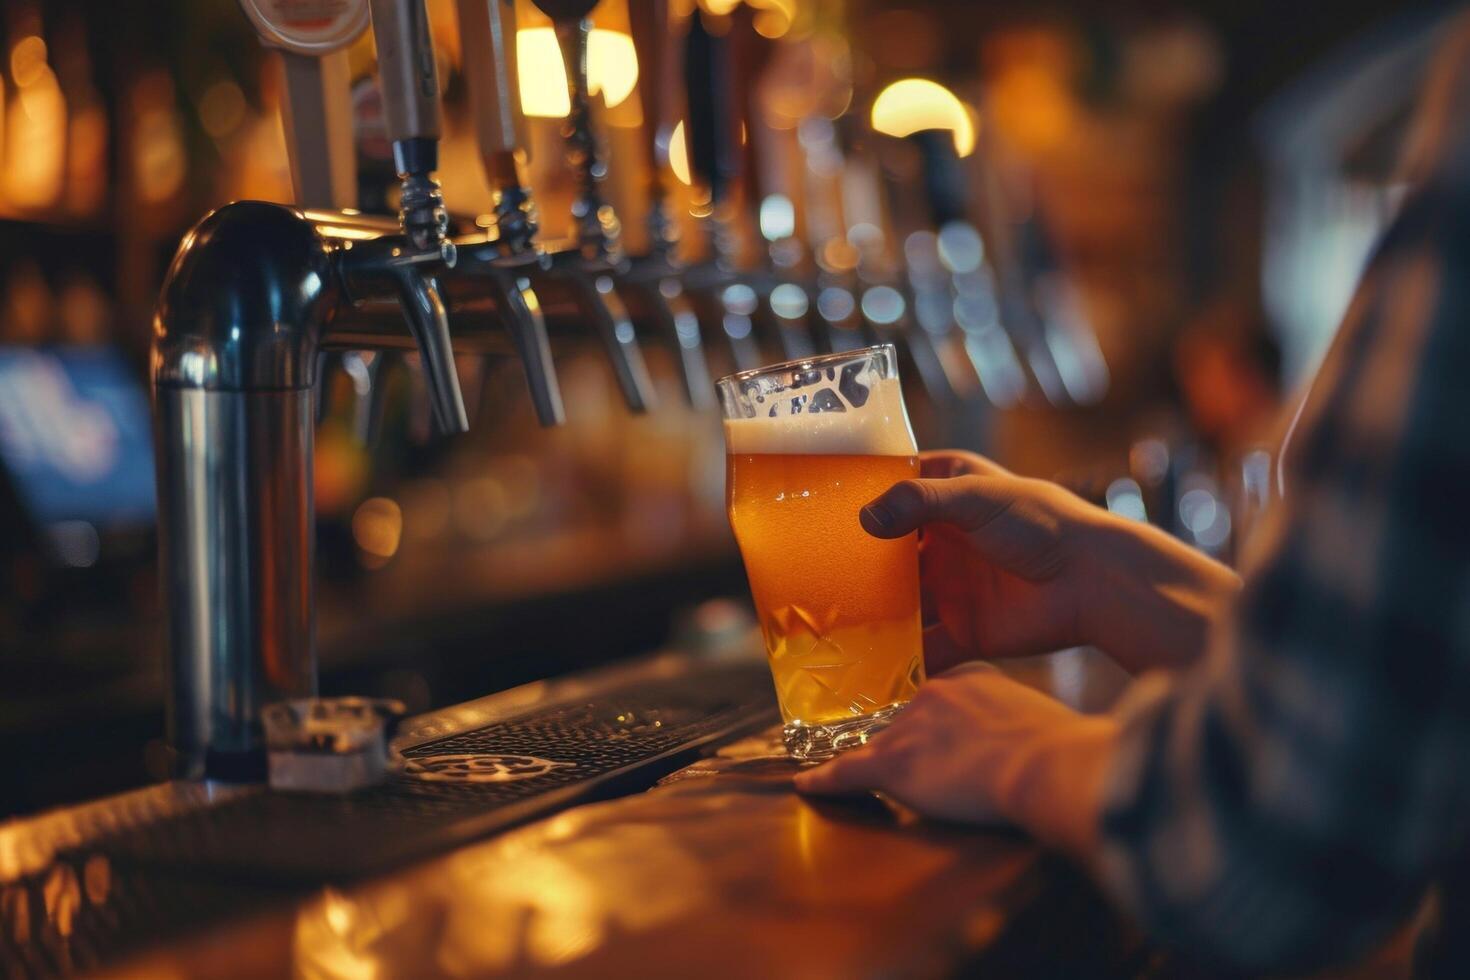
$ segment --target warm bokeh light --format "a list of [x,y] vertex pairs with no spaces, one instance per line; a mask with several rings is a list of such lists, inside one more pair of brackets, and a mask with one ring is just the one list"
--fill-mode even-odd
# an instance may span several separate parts
[[890,84],[875,98],[871,112],[872,127],[878,132],[897,137],[904,137],[926,130],[947,130],[952,132],[957,153],[967,157],[975,148],[976,132],[974,118],[963,102],[949,89],[933,81],[919,78],[906,78]]
[[172,77],[160,69],[142,74],[135,82],[130,97],[131,108],[136,120],[132,148],[134,181],[140,199],[150,204],[157,204],[173,199],[187,178],[188,158],[182,126],[175,107],[176,94]]
[[47,46],[40,36],[31,35],[22,38],[15,43],[10,54],[11,75],[18,88],[25,89],[42,80],[43,76],[50,71],[47,61]]
[[220,79],[209,85],[200,96],[197,105],[200,122],[207,133],[216,140],[224,139],[236,131],[245,122],[248,106],[244,92],[238,84],[230,79]]
[[[553,27],[530,27],[517,32],[518,71],[522,110],[529,117],[564,118],[570,109],[564,64]],[[632,39],[627,33],[595,28],[591,33],[588,51],[588,78],[590,90],[594,95],[601,93],[609,109],[618,106],[630,96],[638,80],[638,63]]]
[[767,39],[779,39],[789,32],[796,18],[798,11],[796,0],[749,0],[751,7],[755,9],[753,25],[756,32]]
[[9,60],[16,91],[5,121],[5,160],[3,185],[6,198],[22,208],[39,208],[53,205],[61,194],[65,170],[67,123],[66,101],[56,76],[47,62],[47,47],[40,37],[32,35],[19,39],[11,50]]
[[373,497],[362,502],[355,511],[351,523],[354,540],[365,555],[384,560],[392,557],[398,550],[403,526],[401,509],[394,500],[384,497]]
[[676,178],[686,185],[693,185],[684,121],[680,120],[672,131],[668,150],[670,167]]

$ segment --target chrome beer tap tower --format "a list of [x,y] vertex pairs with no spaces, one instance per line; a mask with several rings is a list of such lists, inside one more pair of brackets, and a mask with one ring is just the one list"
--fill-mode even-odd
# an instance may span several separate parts
[[[453,355],[514,350],[524,363],[537,414],[545,425],[562,421],[563,412],[538,303],[519,267],[536,264],[530,206],[513,185],[516,107],[510,98],[506,36],[496,31],[499,0],[484,0],[479,41],[492,75],[480,80],[482,140],[508,167],[492,172],[502,230],[495,242],[467,241],[463,264],[435,178],[439,132],[439,88],[427,16],[421,0],[362,0],[335,5],[333,17],[296,22],[297,6],[268,0],[244,0],[245,10],[268,43],[286,50],[289,151],[301,207],[238,201],[207,215],[184,239],[169,269],[156,312],[152,355],[160,525],[160,571],[167,624],[170,742],[179,776],[254,779],[264,776],[260,710],[271,701],[316,694],[314,583],[313,400],[323,351],[417,350],[436,428],[445,434],[469,427]],[[337,56],[371,22],[376,42],[386,119],[402,190],[398,221],[341,208],[350,179],[349,127],[311,124],[332,117],[347,81]]]

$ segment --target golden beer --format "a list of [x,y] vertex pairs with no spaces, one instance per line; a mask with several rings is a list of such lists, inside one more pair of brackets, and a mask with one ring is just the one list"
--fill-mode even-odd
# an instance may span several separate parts
[[[918,463],[889,348],[876,348],[765,369],[720,382],[726,411],[728,513],[746,568],[786,728],[787,748],[798,758],[820,758],[861,741],[913,695],[923,676],[916,534],[887,541],[868,536],[859,523],[860,508],[900,481],[919,476]],[[735,400],[727,385],[742,378],[746,383],[744,403]],[[772,371],[786,376],[786,386],[766,380]],[[752,403],[765,413],[749,415]]]

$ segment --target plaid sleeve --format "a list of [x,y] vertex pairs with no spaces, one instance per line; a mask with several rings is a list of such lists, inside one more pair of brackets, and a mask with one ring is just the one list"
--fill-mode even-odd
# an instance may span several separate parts
[[1408,915],[1442,863],[1464,848],[1470,808],[1470,193],[1463,180],[1427,186],[1409,200],[1370,264],[1348,317],[1303,409],[1285,461],[1285,494],[1247,562],[1245,587],[1232,622],[1218,633],[1206,658],[1187,673],[1142,678],[1120,710],[1124,730],[1109,782],[1103,825],[1103,878],[1156,934],[1198,956],[1246,970],[1301,968],[1351,956]]

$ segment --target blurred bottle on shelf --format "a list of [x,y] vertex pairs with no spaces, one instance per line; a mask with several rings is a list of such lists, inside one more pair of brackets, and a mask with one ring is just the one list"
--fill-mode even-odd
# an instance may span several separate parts
[[59,202],[64,187],[67,132],[67,103],[60,84],[51,65],[46,41],[42,36],[40,10],[33,4],[12,4],[6,19],[7,35],[10,40],[7,50],[8,85],[5,111],[3,164],[0,168],[0,191],[8,212],[28,215],[49,210]]
[[5,276],[3,301],[0,301],[0,344],[16,346],[33,347],[55,341],[55,297],[40,267],[33,261],[21,261],[12,264]]
[[129,81],[127,97],[127,124],[129,131],[127,162],[131,171],[127,189],[134,203],[136,216],[155,229],[177,224],[177,205],[188,175],[189,160],[173,77],[164,69],[155,67],[146,69]]
[[59,342],[67,345],[82,347],[96,347],[109,342],[112,308],[110,299],[95,279],[86,271],[74,270],[65,276],[57,295],[56,318]]
[[56,32],[54,61],[56,74],[67,111],[65,161],[61,205],[66,215],[74,219],[92,219],[101,215],[106,203],[109,184],[108,152],[110,128],[106,108],[96,86],[91,58],[88,49],[86,24],[78,15],[72,14],[63,21]]

